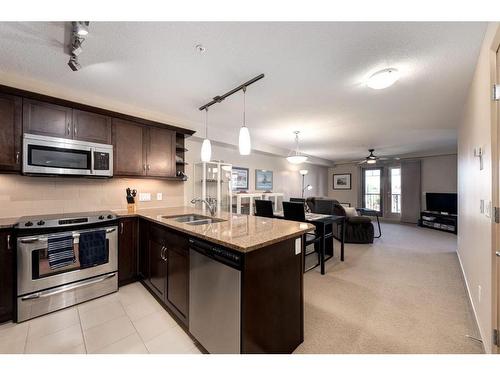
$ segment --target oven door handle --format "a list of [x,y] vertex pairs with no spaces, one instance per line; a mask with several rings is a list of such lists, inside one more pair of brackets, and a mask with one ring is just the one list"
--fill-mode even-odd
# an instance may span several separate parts
[[104,281],[108,279],[116,276],[116,271],[115,273],[109,274],[102,277],[92,279],[78,282],[72,284],[59,287],[53,289],[49,291],[35,293],[25,296],[20,299],[24,300],[29,300],[48,297],[59,294],[76,289]]
[[31,237],[29,238],[23,238],[19,239],[20,242],[24,244],[24,243],[28,243],[41,242],[45,242],[47,241],[47,237]]

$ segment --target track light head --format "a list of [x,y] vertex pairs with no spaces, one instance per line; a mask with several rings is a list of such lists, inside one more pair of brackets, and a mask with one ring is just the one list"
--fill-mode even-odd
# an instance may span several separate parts
[[71,46],[71,50],[70,52],[72,56],[79,56],[83,50],[82,48],[83,40],[84,39],[76,38],[75,39]]
[[81,65],[80,65],[76,56],[71,56],[69,62],[68,61],[68,65],[73,71],[77,71],[81,69]]
[[73,24],[73,29],[76,34],[83,37],[87,35],[88,35],[88,33],[89,21],[74,21]]

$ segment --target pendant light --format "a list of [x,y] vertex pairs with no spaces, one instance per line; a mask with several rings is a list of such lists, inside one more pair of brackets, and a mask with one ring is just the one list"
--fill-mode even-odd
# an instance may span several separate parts
[[243,87],[243,125],[240,129],[239,134],[239,151],[240,155],[249,155],[251,151],[251,142],[249,130],[246,126],[246,87]]
[[287,158],[286,158],[289,163],[294,164],[300,164],[306,161],[308,157],[300,153],[299,148],[299,140],[298,136],[300,132],[298,131],[294,131],[295,137],[295,150],[291,151]]
[[209,139],[208,138],[208,108],[205,109],[206,114],[205,119],[205,138],[203,141],[201,149],[201,160],[204,162],[209,162],[211,159],[211,143]]

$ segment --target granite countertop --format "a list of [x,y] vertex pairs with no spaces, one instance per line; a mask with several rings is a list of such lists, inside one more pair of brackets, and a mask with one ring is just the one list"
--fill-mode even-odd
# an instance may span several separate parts
[[218,213],[215,217],[226,220],[221,222],[196,226],[178,222],[170,218],[166,218],[162,216],[175,216],[189,214],[211,215],[207,212],[188,207],[175,207],[173,208],[138,209],[136,213],[130,214],[125,210],[117,210],[113,211],[118,217],[142,217],[165,226],[208,241],[242,252],[249,252],[286,239],[293,238],[315,228],[312,224],[246,215],[241,215],[226,213]]
[[0,218],[0,229],[7,229],[12,228],[16,225],[19,220],[19,218]]

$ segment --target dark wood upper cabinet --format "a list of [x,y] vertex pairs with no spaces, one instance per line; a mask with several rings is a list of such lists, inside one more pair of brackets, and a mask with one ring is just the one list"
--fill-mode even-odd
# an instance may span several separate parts
[[22,132],[22,99],[15,96],[0,94],[0,169],[8,171],[20,171],[21,169]]
[[13,319],[14,291],[14,271],[15,267],[14,262],[15,257],[14,252],[14,240],[10,231],[0,231],[0,311],[0,323],[11,320]]
[[64,138],[72,138],[73,134],[72,121],[72,109],[66,107],[48,103],[29,99],[23,99],[23,131],[29,133]]
[[176,170],[175,169],[176,135],[174,131],[153,127],[148,127],[147,148],[147,176],[164,177],[175,177]]
[[122,218],[119,224],[118,247],[118,262],[119,284],[121,286],[137,280],[137,262],[138,254],[137,250],[138,244],[138,222],[137,218]]
[[167,250],[167,299],[175,308],[180,315],[181,320],[187,319],[188,315],[189,295],[189,245],[188,238],[175,232],[169,231],[166,238]]
[[73,110],[73,117],[72,121],[73,127],[73,139],[91,142],[109,144],[111,143],[111,118],[107,116],[79,110]]
[[144,127],[139,124],[119,119],[112,118],[112,128],[114,151],[114,175],[121,176],[142,176],[146,174],[145,158],[144,135],[145,131]]

